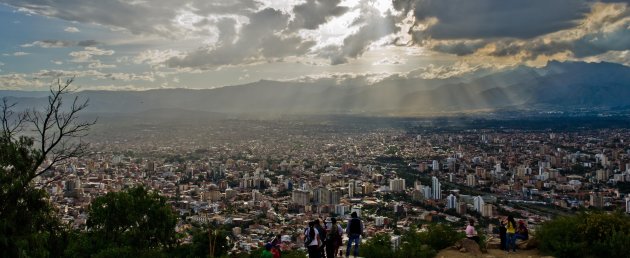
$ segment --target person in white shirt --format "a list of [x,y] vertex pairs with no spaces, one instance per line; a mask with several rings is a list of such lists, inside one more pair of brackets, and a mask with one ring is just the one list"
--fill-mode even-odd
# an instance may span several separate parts
[[315,223],[312,221],[308,223],[308,227],[306,228],[304,232],[305,238],[305,246],[306,246],[308,250],[309,258],[319,258],[321,257],[321,253],[320,246],[322,245],[322,241],[320,238],[318,230],[315,227]]

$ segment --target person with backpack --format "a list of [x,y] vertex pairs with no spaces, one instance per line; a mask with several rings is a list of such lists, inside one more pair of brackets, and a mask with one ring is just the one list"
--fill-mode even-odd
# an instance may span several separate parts
[[346,257],[349,257],[353,241],[355,243],[354,256],[358,258],[359,250],[359,245],[361,236],[363,233],[363,223],[358,217],[356,212],[351,212],[351,218],[348,222],[348,224],[346,228],[346,232],[349,238],[346,251]]
[[314,221],[310,221],[307,228],[305,229],[304,234],[305,235],[304,240],[304,244],[308,251],[309,258],[321,258],[321,253],[320,248],[321,242],[322,242],[318,231],[315,227],[315,225]]
[[[327,239],[327,233],[323,226],[322,228],[319,218],[314,220],[315,226],[315,230],[316,228],[319,233],[320,237],[320,239],[325,240]],[[322,241],[322,243],[320,246],[320,257],[325,258],[326,256],[326,241]]]
[[516,239],[515,235],[517,226],[515,221],[512,215],[509,215],[506,224],[506,250],[509,254],[510,248],[511,245],[513,252],[516,252],[516,242],[515,244]]
[[343,230],[341,225],[337,224],[337,221],[334,217],[330,219],[331,223],[327,230],[326,250],[326,254],[328,258],[335,258],[338,251],[342,243],[342,238]]

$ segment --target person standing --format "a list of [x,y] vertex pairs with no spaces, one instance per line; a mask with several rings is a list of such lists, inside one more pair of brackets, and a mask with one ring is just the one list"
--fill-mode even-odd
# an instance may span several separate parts
[[512,215],[509,215],[506,224],[506,250],[509,254],[510,247],[511,245],[513,252],[516,252],[516,245],[515,241],[516,241],[515,235],[517,226],[515,221]]
[[312,222],[309,222],[308,226],[305,230],[304,235],[305,233],[305,240],[304,242],[306,247],[307,247],[309,258],[322,258],[320,257],[321,253],[320,250],[321,240],[319,234],[319,233],[315,227],[315,225],[314,221],[310,221]]
[[322,242],[320,245],[320,257],[325,258],[326,258],[326,244],[327,244],[325,240],[327,239],[327,233],[323,226],[322,228],[319,218],[314,220],[315,225],[315,229],[319,232],[320,238],[321,240],[322,238]]
[[353,241],[355,243],[354,256],[358,257],[359,253],[359,249],[360,239],[363,232],[363,223],[358,217],[356,212],[351,212],[351,218],[348,222],[348,224],[346,228],[346,232],[349,238],[346,251],[346,257],[349,257]]
[[330,258],[334,258],[338,252],[339,248],[342,243],[342,237],[343,231],[342,227],[338,224],[336,218],[332,217],[334,218],[331,218],[331,223],[327,230],[328,230],[327,237],[326,249],[327,257]]
[[466,228],[465,230],[466,236],[469,239],[473,240],[479,244],[480,239],[474,226],[475,221],[471,218],[470,220],[469,218],[469,224]]
[[500,224],[499,228],[500,244],[500,249],[505,250],[506,246],[506,231],[505,222],[502,218],[499,222]]

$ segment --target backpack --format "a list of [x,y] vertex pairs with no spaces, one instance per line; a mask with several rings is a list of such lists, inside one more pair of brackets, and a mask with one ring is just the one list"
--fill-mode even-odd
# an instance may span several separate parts
[[358,218],[354,218],[350,220],[349,233],[352,234],[362,234],[361,223],[361,222]]
[[316,225],[315,228],[319,232],[320,238],[321,239],[327,239],[327,235],[326,230],[323,229],[320,225]]

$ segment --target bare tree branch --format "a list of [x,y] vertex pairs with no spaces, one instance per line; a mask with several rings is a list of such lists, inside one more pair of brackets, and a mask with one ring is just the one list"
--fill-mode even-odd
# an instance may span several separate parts
[[[79,121],[78,114],[88,106],[89,100],[80,101],[76,95],[70,105],[65,105],[64,98],[73,92],[70,87],[75,78],[71,78],[63,82],[59,78],[50,88],[50,94],[47,105],[42,111],[35,109],[28,110],[26,117],[27,121],[31,123],[37,135],[36,140],[40,146],[38,148],[39,156],[34,165],[31,179],[41,175],[47,171],[53,168],[59,163],[73,157],[81,156],[85,153],[87,145],[76,138],[85,136],[90,127],[95,124],[96,120],[90,121]],[[48,159],[49,163],[43,167],[40,166]]]

